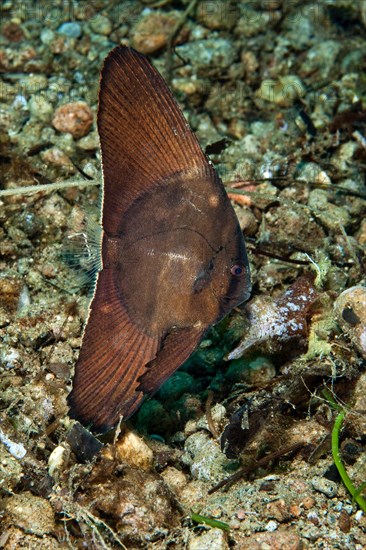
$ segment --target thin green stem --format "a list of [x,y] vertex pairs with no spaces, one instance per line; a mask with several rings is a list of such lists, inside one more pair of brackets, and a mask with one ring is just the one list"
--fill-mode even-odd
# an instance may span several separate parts
[[345,416],[345,412],[341,412],[337,415],[332,432],[332,452],[334,461],[343,482],[346,487],[352,496],[352,497],[363,511],[366,512],[366,501],[359,493],[354,486],[346,471],[341,459],[339,448],[339,435],[342,424]]
[[191,514],[191,518],[194,522],[199,523],[203,523],[210,526],[214,528],[218,528],[227,531],[231,528],[230,527],[227,523],[200,515],[192,512]]

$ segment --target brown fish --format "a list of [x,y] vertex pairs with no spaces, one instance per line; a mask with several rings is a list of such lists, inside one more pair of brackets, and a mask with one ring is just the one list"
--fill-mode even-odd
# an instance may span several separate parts
[[248,299],[250,291],[250,277],[244,242],[236,216],[218,176],[203,152],[163,79],[144,56],[129,48],[121,46],[113,49],[106,59],[102,70],[99,95],[98,128],[101,146],[103,175],[102,238],[102,268],[99,273],[84,334],[80,355],[76,365],[73,389],[69,397],[70,415],[101,432],[113,427],[121,417],[125,419],[132,415],[140,405],[145,394],[154,394],[162,384],[192,353],[209,327],[223,317],[235,306]]

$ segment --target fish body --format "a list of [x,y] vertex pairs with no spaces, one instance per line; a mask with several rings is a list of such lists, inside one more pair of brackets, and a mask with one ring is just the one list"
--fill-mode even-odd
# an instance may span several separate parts
[[102,70],[99,95],[98,126],[101,147],[103,176],[102,237],[102,268],[98,274],[69,401],[71,415],[100,432],[110,429],[122,418],[127,419],[137,410],[146,394],[152,395],[162,384],[192,353],[210,326],[220,320],[234,307],[247,300],[251,291],[249,268],[243,237],[238,221],[222,184],[212,165],[204,154],[165,82],[144,56],[130,48],[119,46],[107,56]]

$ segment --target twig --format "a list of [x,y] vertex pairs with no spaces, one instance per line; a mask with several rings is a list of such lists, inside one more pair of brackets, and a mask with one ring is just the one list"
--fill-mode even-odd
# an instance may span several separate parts
[[186,9],[182,14],[172,31],[170,35],[167,43],[166,64],[166,80],[170,86],[172,76],[172,69],[173,71],[172,62],[172,56],[173,44],[175,39],[191,13],[194,10],[198,0],[191,0]]
[[214,422],[212,417],[212,413],[211,411],[214,394],[213,391],[209,390],[205,406],[205,409],[206,417],[209,429],[214,438],[217,439],[219,438],[219,434],[217,430]]
[[276,459],[281,457],[291,452],[296,451],[304,446],[306,442],[303,441],[284,447],[273,453],[246,467],[241,469],[237,472],[225,479],[220,482],[209,490],[207,494],[212,494],[222,487],[230,485],[242,477],[256,468],[261,467],[267,466],[269,462]]
[[101,182],[98,180],[88,180],[76,179],[74,180],[68,180],[63,182],[49,183],[51,184],[36,185],[28,186],[11,189],[0,190],[0,198],[6,196],[21,195],[25,195],[40,192],[50,192],[56,190],[68,188],[73,187],[84,187],[100,185]]

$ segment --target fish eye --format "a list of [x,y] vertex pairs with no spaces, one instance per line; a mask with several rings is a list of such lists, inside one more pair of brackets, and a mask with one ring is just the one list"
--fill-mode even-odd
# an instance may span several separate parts
[[243,266],[239,265],[240,264],[236,264],[232,266],[230,270],[232,275],[239,278],[244,275],[244,271],[245,273]]

